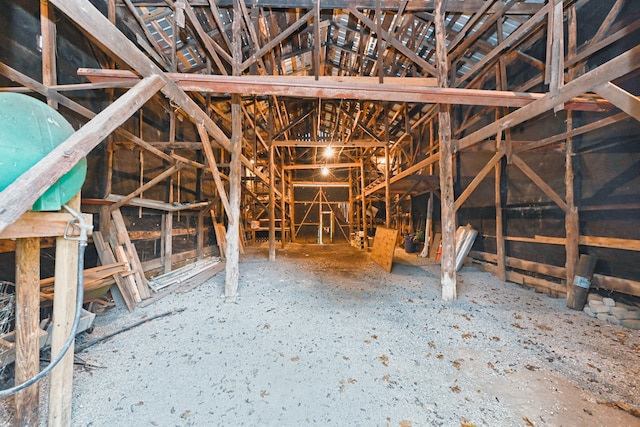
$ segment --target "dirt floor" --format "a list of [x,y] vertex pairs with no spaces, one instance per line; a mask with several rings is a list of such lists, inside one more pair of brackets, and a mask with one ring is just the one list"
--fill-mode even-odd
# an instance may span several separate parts
[[[117,307],[96,318],[94,331],[80,339],[89,340],[159,314],[170,313],[115,336],[78,354],[89,366],[75,369],[72,426],[302,426],[640,426],[640,420],[628,412],[640,408],[640,333],[602,322],[565,307],[565,300],[550,298],[466,266],[458,275],[458,300],[447,303],[440,300],[440,266],[397,247],[391,274],[371,262],[369,253],[344,245],[292,245],[277,251],[277,261],[268,262],[266,245],[250,247],[241,260],[240,299],[234,304],[223,300],[224,272],[189,293],[176,293],[132,314]],[[46,382],[40,394],[46,398]],[[45,420],[46,402],[41,408]]]

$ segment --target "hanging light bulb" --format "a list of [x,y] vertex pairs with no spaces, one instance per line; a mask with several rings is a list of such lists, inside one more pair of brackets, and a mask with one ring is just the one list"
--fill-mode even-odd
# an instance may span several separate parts
[[325,157],[329,157],[333,156],[334,152],[334,151],[333,147],[329,145],[325,148],[324,155]]
[[321,171],[322,176],[328,176],[330,172],[329,168],[325,166],[325,167],[322,168]]

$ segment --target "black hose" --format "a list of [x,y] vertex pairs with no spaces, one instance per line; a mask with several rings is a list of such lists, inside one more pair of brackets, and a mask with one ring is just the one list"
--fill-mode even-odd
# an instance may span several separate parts
[[0,399],[14,394],[36,383],[49,374],[52,369],[60,362],[70,348],[75,339],[81,316],[84,296],[84,254],[87,244],[87,240],[80,240],[78,252],[78,283],[76,309],[74,320],[70,333],[58,355],[40,372],[30,379],[20,384],[8,389],[0,390]]

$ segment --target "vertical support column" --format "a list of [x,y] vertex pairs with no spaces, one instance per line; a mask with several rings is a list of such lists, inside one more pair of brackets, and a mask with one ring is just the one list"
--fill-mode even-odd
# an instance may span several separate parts
[[[366,208],[365,191],[364,163],[364,160],[361,160],[360,170],[361,186],[361,197],[362,217],[363,239],[363,244],[364,248],[368,248],[367,224]],[[362,155],[360,159],[363,159]]]
[[[36,375],[39,371],[39,338],[38,333],[40,317],[39,292],[40,288],[40,238],[18,238],[16,242],[16,299],[15,322],[16,339],[15,370],[15,384],[21,384]],[[21,426],[38,425],[39,385],[35,384],[15,394],[16,417],[14,425]]]
[[204,231],[204,219],[205,211],[199,211],[197,215],[196,231],[197,245],[197,259],[202,259],[204,256],[204,242],[205,238]]
[[[240,216],[241,176],[242,134],[242,122],[241,99],[239,95],[232,95],[231,103],[232,123],[230,172],[229,176],[230,186],[229,199],[232,217],[229,221],[226,238],[227,242],[227,258],[225,284],[225,298],[232,300],[236,299],[239,279],[239,244],[240,232],[239,228]],[[232,47],[233,60],[232,69],[234,76],[240,75],[240,65],[242,61],[241,16],[240,3],[234,2],[234,19],[232,25],[233,42]]]
[[281,246],[284,250],[286,243],[285,235],[286,225],[286,185],[284,163],[284,156],[285,152],[284,149],[281,149]]
[[350,167],[348,171],[349,175],[349,186],[348,195],[349,199],[348,210],[349,237],[350,239],[354,232],[353,223],[354,218],[354,214],[353,209],[354,211],[353,186],[353,172]]
[[[56,43],[56,33],[55,14],[53,6],[46,0],[40,0],[41,33],[42,53],[42,81],[45,86],[49,87],[57,84]],[[48,105],[57,110],[57,103],[48,99]]]
[[[73,325],[77,295],[78,275],[78,242],[58,237],[56,241],[56,252],[53,312],[53,324],[51,346],[51,359],[55,358],[60,352]],[[71,426],[72,387],[73,379],[74,346],[73,342],[68,351],[60,362],[51,372],[49,392],[48,426]],[[67,204],[76,211],[80,212],[80,194]]]
[[505,161],[504,157],[495,164],[495,198],[496,220],[496,234],[497,268],[497,277],[504,282],[506,279],[506,268],[505,245],[504,233],[503,214],[502,187],[502,176],[503,164]]
[[[566,271],[567,302],[574,300],[576,291],[573,281],[579,261],[579,213],[576,204],[576,198],[575,191],[576,187],[575,178],[575,155],[573,139],[568,137],[565,143],[565,178],[567,211],[565,214],[565,225],[566,241],[565,245],[566,259],[565,263]],[[568,53],[569,57],[575,56],[577,52],[577,19],[575,6],[571,6],[568,10]],[[566,130],[570,132],[573,128],[573,111],[567,111]],[[575,67],[570,67],[568,71],[569,79],[572,80],[579,75],[580,70]]]
[[276,256],[275,245],[275,207],[276,203],[275,196],[275,149],[272,142],[269,147],[269,244],[268,242],[269,250],[269,261],[275,261]]
[[386,217],[385,224],[387,228],[391,228],[391,222],[390,189],[390,165],[389,146],[389,142],[387,139],[387,143],[385,146],[385,197]]
[[289,213],[290,221],[290,236],[291,242],[295,242],[295,199],[293,179],[293,174],[291,170],[288,173],[289,180],[288,178],[289,186],[289,207],[290,215]]
[[172,244],[173,222],[173,212],[166,212],[163,216],[162,243],[163,241],[163,269],[164,273],[169,273],[172,269]]
[[[442,248],[441,273],[442,297],[445,301],[457,299],[455,263],[456,259],[455,248],[455,238],[456,218],[453,179],[453,157],[454,151],[451,136],[450,110],[448,105],[439,104],[438,127],[440,143],[440,178],[441,200]],[[446,41],[446,28],[444,22],[446,0],[435,0],[436,57],[436,62],[438,73],[437,78],[439,87],[444,88],[448,86],[448,63]]]

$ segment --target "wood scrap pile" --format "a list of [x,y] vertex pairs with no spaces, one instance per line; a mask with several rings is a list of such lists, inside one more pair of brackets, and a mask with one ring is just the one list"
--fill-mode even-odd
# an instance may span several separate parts
[[125,272],[112,275],[128,310],[132,312],[137,304],[151,295],[147,280],[141,263],[136,250],[130,239],[120,209],[111,211],[111,219],[108,235],[100,231],[94,231],[93,239],[100,261],[104,266],[115,263],[124,263]]
[[[110,286],[115,283],[114,275],[118,274],[122,276],[127,274],[126,262],[117,262],[84,270],[84,283],[85,301],[103,296],[106,294]],[[40,300],[43,302],[53,302],[54,294],[54,287],[55,277],[51,277],[40,280]]]
[[221,262],[219,258],[206,258],[172,271],[168,273],[150,278],[149,283],[150,287],[156,292],[175,284],[188,284],[204,277],[208,278],[208,275],[213,268],[214,267]]

